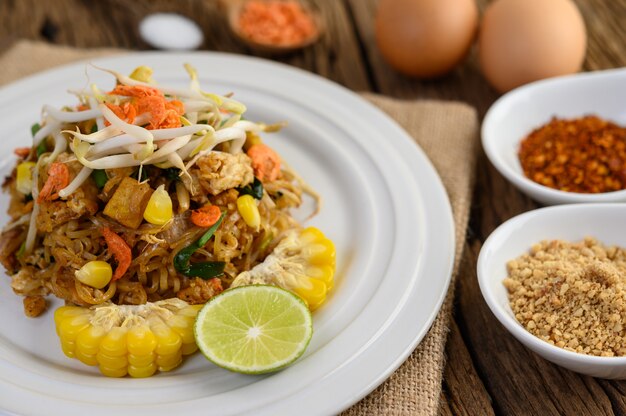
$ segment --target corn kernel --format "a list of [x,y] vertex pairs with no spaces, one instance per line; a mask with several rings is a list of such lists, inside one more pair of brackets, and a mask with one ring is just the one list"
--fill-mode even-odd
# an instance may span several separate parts
[[316,266],[311,266],[306,269],[305,274],[309,277],[315,279],[320,280],[325,283],[328,291],[331,290],[334,284],[334,268],[329,265],[314,265]]
[[22,162],[17,166],[16,179],[16,189],[21,193],[27,195],[32,192],[32,170],[37,164],[33,162]]
[[157,368],[156,364],[153,362],[145,366],[140,366],[128,365],[128,373],[131,377],[138,378],[143,378],[152,376],[156,372]]
[[133,355],[140,356],[152,354],[157,345],[157,339],[147,325],[130,328],[127,334],[127,344],[128,352]]
[[90,355],[92,354],[84,354],[78,347],[75,351],[75,358],[76,358],[85,364],[90,366],[94,366],[98,365],[98,361],[96,357],[96,354]]
[[75,343],[72,341],[67,341],[62,339],[61,342],[61,348],[63,352],[66,356],[70,358],[74,358],[75,356]]
[[128,357],[128,364],[137,367],[145,367],[149,365],[155,361],[156,357],[155,353],[151,353],[147,355],[139,355],[129,354]]
[[176,365],[181,362],[182,358],[182,351],[180,350],[176,352],[177,353],[161,356],[157,356],[156,363],[159,367],[170,367]]
[[102,339],[106,334],[106,333],[102,327],[89,326],[81,331],[76,338],[76,345],[78,349],[84,354],[89,355],[96,355],[99,349],[99,345]]
[[180,335],[169,327],[163,324],[161,325],[155,325],[151,326],[151,328],[156,337],[157,341],[157,345],[155,352],[160,355],[168,355],[174,353],[179,350],[182,344],[182,340]]
[[183,344],[187,344],[195,342],[195,337],[193,332],[193,328],[194,320],[184,316],[176,315],[171,317],[168,323],[173,330],[180,335]]
[[305,281],[305,286],[295,288],[294,291],[307,302],[308,305],[311,310],[314,310],[318,307],[325,301],[327,292],[327,288],[325,283],[320,280],[307,278]]
[[117,368],[111,368],[101,365],[99,367],[101,373],[106,376],[111,377],[124,377],[127,373],[127,367]]
[[126,368],[128,364],[128,359],[124,355],[118,356],[112,356],[107,354],[102,351],[99,351],[96,356],[97,359],[100,366],[104,366],[110,369]]
[[173,217],[172,201],[168,192],[164,189],[164,185],[160,185],[152,194],[149,200],[143,215],[144,219],[148,222],[155,225],[163,225],[170,221]]
[[82,315],[88,315],[89,311],[85,308],[72,306],[62,306],[57,309],[54,314],[54,319],[57,330],[57,335],[59,335],[59,329],[60,323],[64,320],[77,316]]
[[238,197],[236,202],[239,213],[244,220],[247,225],[252,228],[257,229],[260,225],[261,220],[259,211],[255,199],[250,195],[246,194]]
[[107,334],[103,339],[100,344],[100,351],[110,356],[122,356],[127,354],[127,350],[126,335],[127,331],[126,328],[114,327]]
[[327,239],[319,240],[311,244],[305,246],[303,250],[303,256],[308,259],[309,262],[313,264],[330,264],[334,265],[335,259],[335,251],[333,243]]
[[77,336],[81,331],[89,326],[89,317],[85,315],[78,315],[62,321],[59,326],[59,335],[61,339],[66,341],[73,342],[75,341]]
[[143,82],[148,83],[152,82],[152,76],[153,72],[152,68],[144,65],[135,68],[129,77],[132,79]]
[[113,275],[111,266],[106,262],[98,260],[93,261],[89,261],[75,273],[76,278],[82,283],[91,287],[98,289],[104,288],[110,281]]

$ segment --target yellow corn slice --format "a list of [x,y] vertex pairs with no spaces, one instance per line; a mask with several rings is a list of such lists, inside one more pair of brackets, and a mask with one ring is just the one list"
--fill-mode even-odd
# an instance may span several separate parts
[[77,359],[89,366],[98,366],[102,374],[111,377],[149,377],[157,371],[170,371],[181,364],[183,356],[197,351],[193,331],[193,323],[201,305],[190,305],[178,298],[138,306],[105,304],[87,308],[72,306],[64,306],[57,309],[54,318],[62,349],[66,356]]
[[[335,263],[335,246],[318,228],[310,227],[298,232],[293,232],[284,238],[262,264],[239,274],[232,283],[231,287],[235,287],[255,283],[262,283],[276,285],[293,292],[300,296],[307,304],[311,310],[315,310],[326,301],[327,295],[334,285]],[[290,268],[284,268],[281,264],[292,264]]]

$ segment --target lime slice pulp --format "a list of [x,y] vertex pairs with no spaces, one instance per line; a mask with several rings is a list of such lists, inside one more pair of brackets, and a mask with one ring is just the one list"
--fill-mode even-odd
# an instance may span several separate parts
[[306,304],[297,296],[288,291],[274,286],[264,285],[249,285],[226,290],[208,302],[198,314],[194,328],[196,343],[206,358],[219,366],[235,372],[250,374],[261,374],[282,369],[300,357],[307,347],[312,335],[312,316]]

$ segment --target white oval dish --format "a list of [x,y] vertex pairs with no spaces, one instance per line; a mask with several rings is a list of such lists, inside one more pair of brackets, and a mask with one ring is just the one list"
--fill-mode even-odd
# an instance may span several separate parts
[[506,94],[496,101],[488,111],[483,122],[481,133],[483,147],[490,161],[502,175],[528,196],[546,205],[588,202],[626,202],[626,190],[597,194],[586,194],[561,191],[546,187],[531,180],[524,175],[517,154],[521,140],[533,130],[550,121],[551,117],[574,118],[592,114],[626,126],[626,69],[616,69],[571,75],[539,81],[518,88]]
[[[0,280],[0,400],[0,410],[21,414],[44,414],[52,409],[65,415],[218,415],[241,414],[270,415],[310,415],[338,413],[360,399],[385,380],[408,356],[425,335],[436,316],[449,285],[454,255],[454,229],[451,209],[443,186],[431,163],[407,133],[382,112],[348,90],[311,73],[261,59],[218,53],[136,53],[93,61],[97,66],[129,73],[140,64],[154,67],[156,82],[179,87],[189,84],[182,64],[188,62],[196,67],[204,89],[221,93],[235,92],[235,97],[247,105],[250,119],[268,122],[289,121],[287,128],[265,138],[325,200],[321,211],[309,224],[321,228],[337,248],[337,281],[327,303],[314,314],[314,335],[304,356],[293,365],[280,372],[265,376],[249,376],[231,373],[212,365],[198,353],[186,360],[180,368],[145,379],[112,379],[62,354],[50,312],[34,320],[23,316],[21,299],[12,293],[6,274]],[[0,143],[0,175],[7,175],[15,162],[13,147],[30,145],[30,125],[39,119],[42,104],[61,106],[76,102],[65,90],[84,87],[93,81],[104,89],[114,85],[113,78],[83,62],[47,71],[0,89],[0,135],[6,139]],[[6,223],[7,195],[0,196],[0,224]],[[298,211],[300,219],[309,213]]]
[[558,239],[573,242],[579,241],[586,237],[593,237],[603,244],[626,247],[626,226],[615,226],[623,223],[626,207],[625,203],[607,204],[597,203],[595,204],[577,204],[549,207],[531,211],[510,219],[498,227],[485,242],[480,252],[477,264],[477,271],[480,288],[486,302],[496,317],[510,333],[527,347],[546,359],[571,370],[596,377],[612,379],[626,379],[626,357],[598,357],[568,351],[552,345],[532,335],[516,320],[509,304],[507,291],[502,282],[507,276],[506,263],[527,252],[533,244],[546,240]]

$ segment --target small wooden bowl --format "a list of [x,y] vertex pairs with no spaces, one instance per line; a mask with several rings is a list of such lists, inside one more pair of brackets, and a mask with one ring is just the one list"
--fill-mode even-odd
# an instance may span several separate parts
[[264,54],[275,55],[286,54],[309,46],[318,41],[323,31],[323,21],[319,13],[311,8],[309,4],[303,1],[299,1],[305,12],[311,16],[315,24],[316,30],[311,36],[298,44],[288,45],[276,45],[256,42],[248,37],[240,30],[239,23],[239,18],[243,8],[248,0],[226,0],[221,3],[226,7],[228,23],[231,30],[238,39],[254,50]]

